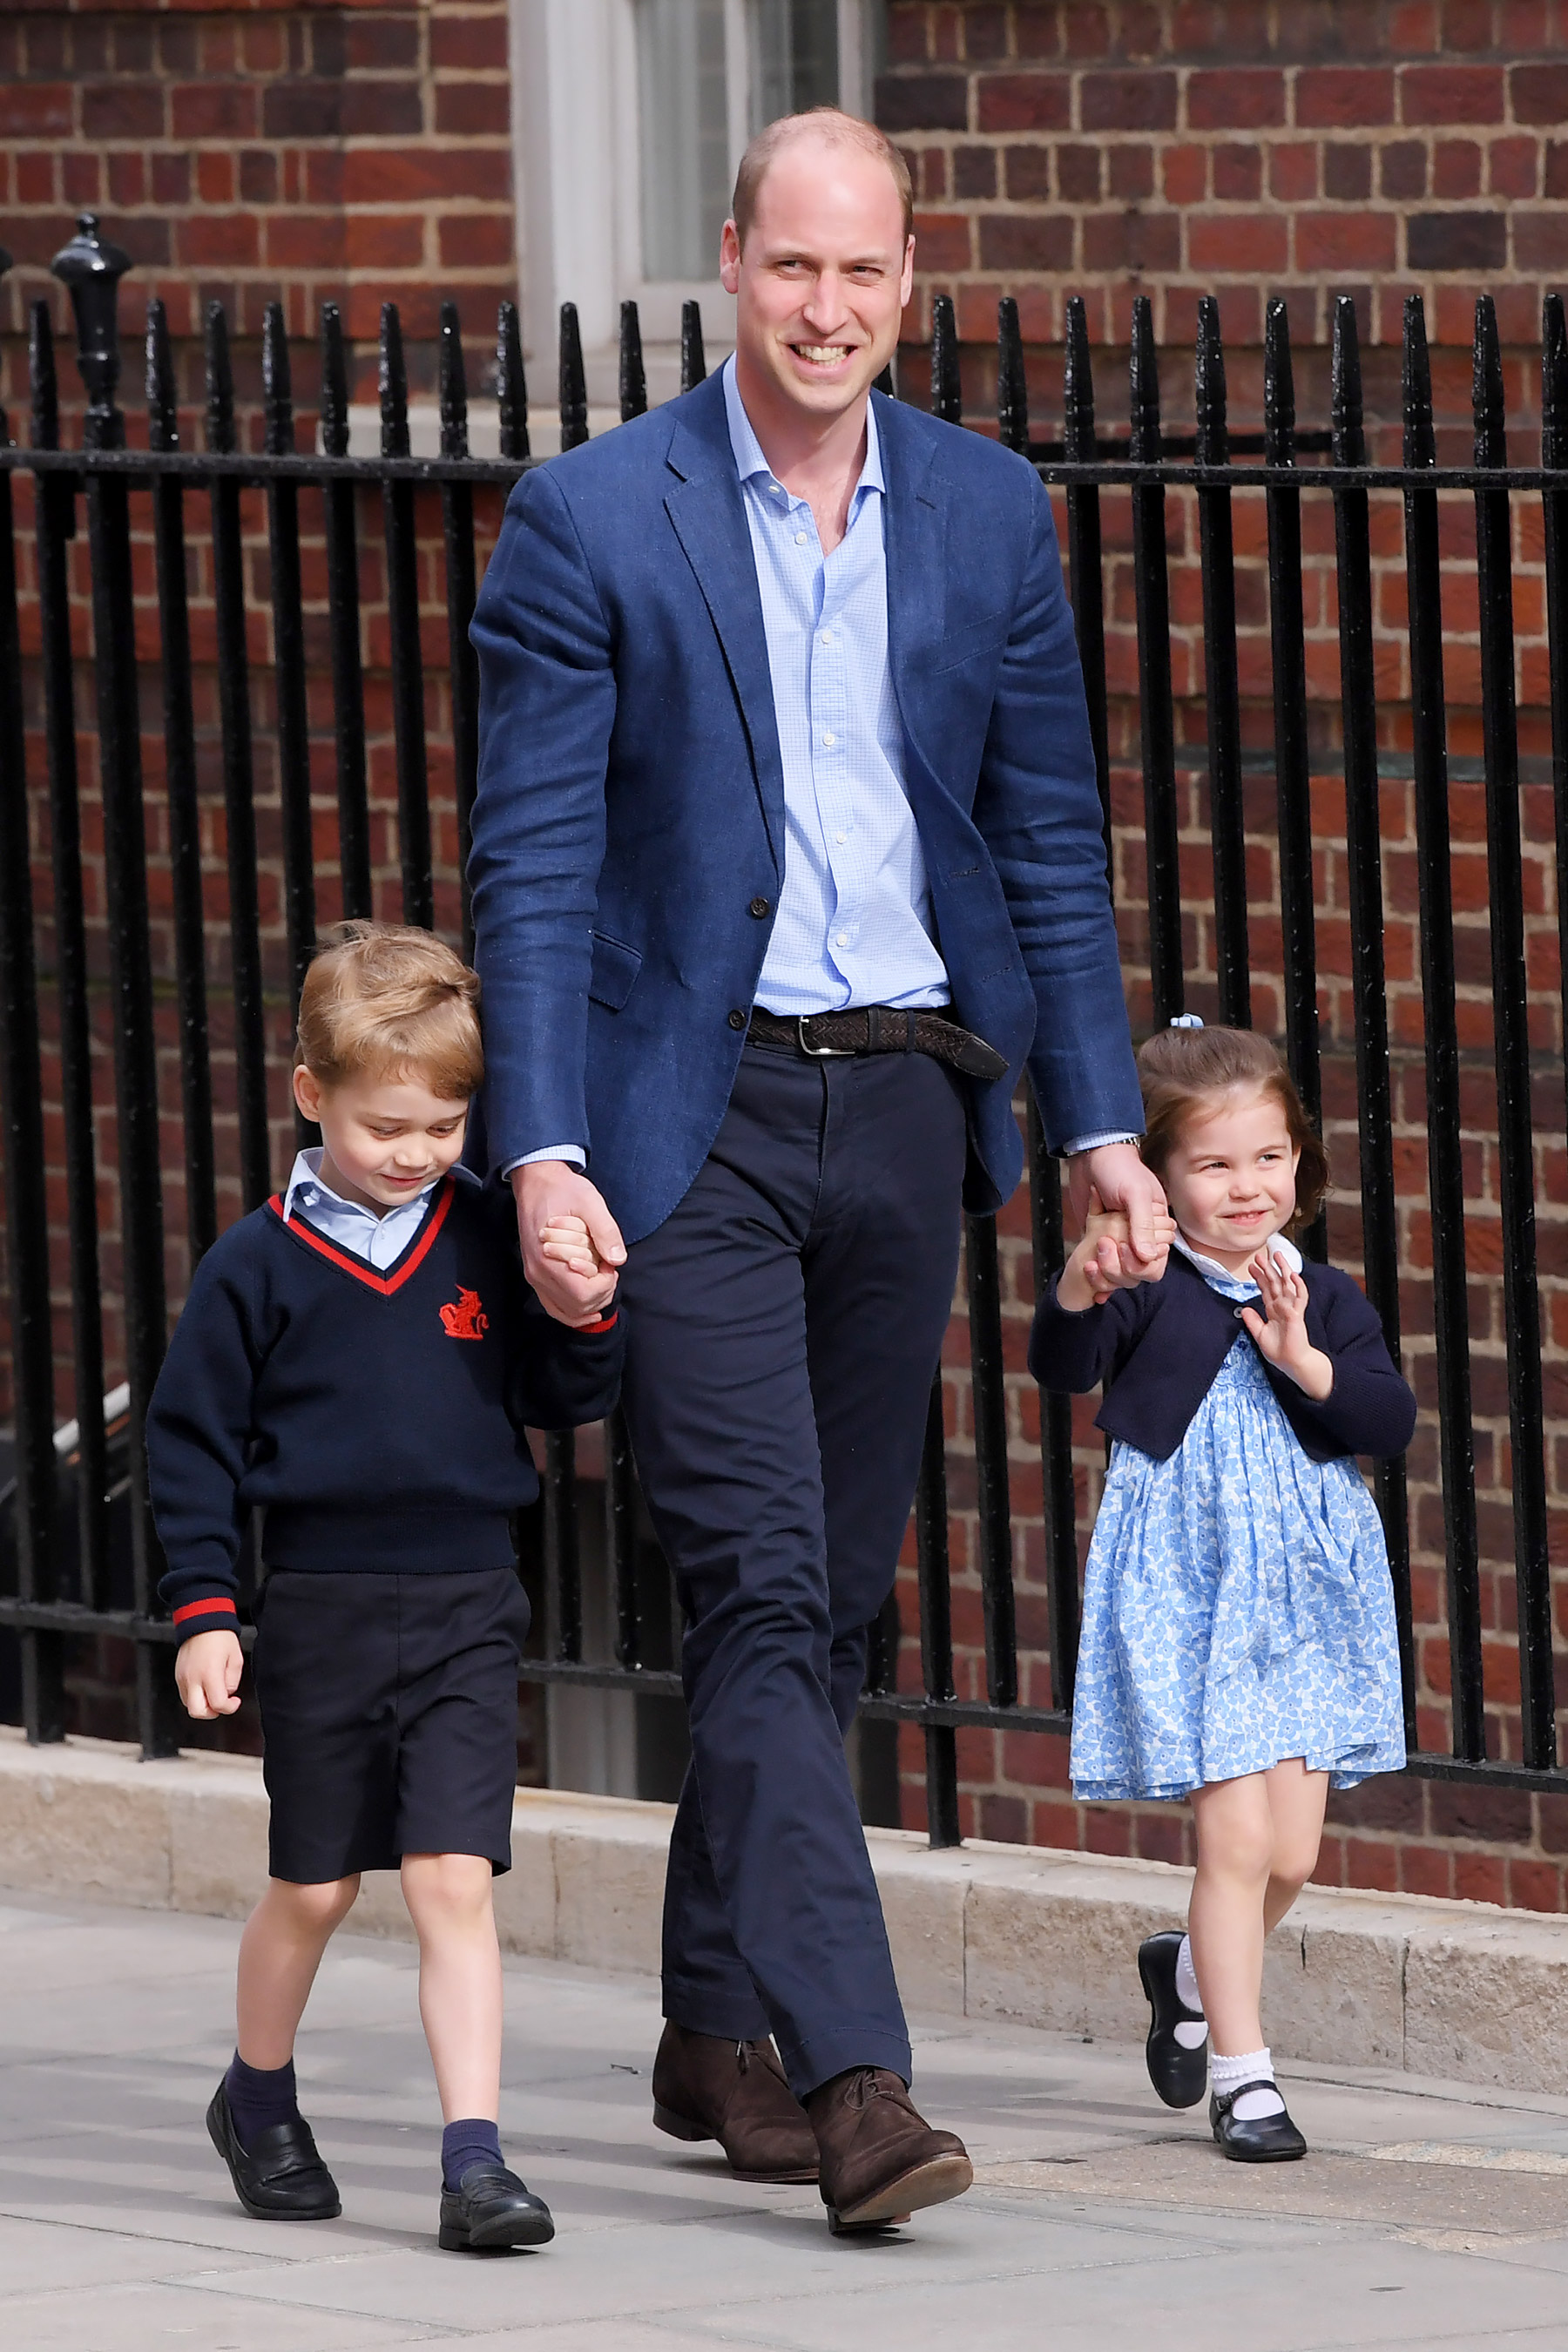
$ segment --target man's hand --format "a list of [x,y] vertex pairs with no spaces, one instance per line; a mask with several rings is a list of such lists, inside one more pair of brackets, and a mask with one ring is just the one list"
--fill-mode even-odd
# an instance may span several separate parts
[[[511,1174],[524,1268],[528,1280],[551,1316],[574,1328],[601,1320],[614,1297],[626,1250],[619,1230],[595,1187],[571,1163],[552,1160],[519,1166]],[[579,1220],[585,1234],[585,1246],[572,1251],[570,1263],[557,1255],[564,1221]],[[587,1264],[590,1252],[595,1271],[585,1273],[576,1269]],[[555,1225],[547,1251],[546,1233]]]
[[1155,1263],[1168,1247],[1157,1222],[1168,1210],[1163,1185],[1132,1144],[1111,1144],[1074,1155],[1068,1161],[1068,1197],[1080,1224],[1089,1218],[1090,1192],[1097,1193],[1103,1212],[1126,1215],[1130,1238],[1118,1244],[1123,1282],[1152,1278]]
[[178,1694],[189,1716],[202,1722],[235,1713],[240,1705],[237,1694],[243,1668],[243,1652],[237,1633],[226,1630],[212,1630],[192,1635],[179,1647],[174,1666]]
[[1136,1258],[1129,1246],[1129,1223],[1125,1212],[1105,1212],[1097,1191],[1090,1189],[1083,1237],[1070,1254],[1058,1280],[1057,1301],[1066,1312],[1078,1313],[1104,1305],[1114,1290],[1161,1280],[1165,1272],[1170,1244],[1175,1233],[1174,1222],[1162,1209],[1154,1217],[1155,1256],[1147,1264]]

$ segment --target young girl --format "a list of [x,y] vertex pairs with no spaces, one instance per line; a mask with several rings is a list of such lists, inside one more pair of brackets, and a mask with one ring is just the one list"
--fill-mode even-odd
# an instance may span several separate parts
[[1138,1956],[1152,2017],[1146,2056],[1155,2090],[1173,2107],[1202,2099],[1212,2034],[1211,2128],[1226,2156],[1248,2162],[1300,2158],[1306,2147],[1278,2090],[1259,2015],[1264,1943],[1316,1865],[1327,1791],[1404,1766],[1401,1690],[1392,1589],[1381,1522],[1353,1457],[1400,1454],[1414,1431],[1415,1399],[1390,1360],[1377,1317],[1351,1277],[1304,1261],[1285,1233],[1315,1218],[1328,1183],[1327,1160],[1279,1055],[1264,1037],[1184,1020],[1149,1041],[1138,1056],[1147,1118],[1142,1152],[1166,1189],[1168,1256],[1142,1267],[1122,1246],[1124,1223],[1098,1212],[1037,1311],[1029,1365],[1044,1387],[1077,1392],[1105,1383],[1098,1424],[1114,1442],[1089,1559],[1071,1748],[1072,1787],[1079,1799],[1191,1798],[1198,1853],[1186,1934],[1150,1937]]

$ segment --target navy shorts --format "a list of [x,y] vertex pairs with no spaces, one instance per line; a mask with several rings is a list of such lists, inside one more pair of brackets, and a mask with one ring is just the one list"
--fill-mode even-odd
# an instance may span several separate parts
[[270,1800],[269,1868],[274,1878],[317,1885],[371,1870],[397,1868],[405,1853],[460,1853],[488,1857],[498,1874],[510,1868],[511,1811],[517,1773],[518,1665],[529,1623],[528,1601],[513,1568],[447,1574],[272,1571],[258,1596],[253,1666],[264,1738],[264,1779]]

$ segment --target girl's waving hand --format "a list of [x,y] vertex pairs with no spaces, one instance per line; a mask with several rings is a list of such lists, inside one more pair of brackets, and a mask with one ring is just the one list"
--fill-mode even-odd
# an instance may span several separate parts
[[1252,1259],[1247,1272],[1258,1282],[1268,1318],[1267,1322],[1250,1305],[1240,1309],[1243,1323],[1266,1360],[1320,1403],[1333,1391],[1334,1374],[1331,1358],[1312,1345],[1306,1328],[1307,1289],[1304,1280],[1265,1247]]

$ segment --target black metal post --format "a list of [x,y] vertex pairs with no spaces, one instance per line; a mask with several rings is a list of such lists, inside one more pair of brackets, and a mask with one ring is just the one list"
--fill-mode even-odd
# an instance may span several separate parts
[[[1565,478],[1543,489],[1544,562],[1552,725],[1555,868],[1563,1040],[1568,1048],[1568,334],[1562,295],[1551,293],[1544,297],[1542,313],[1542,467]],[[1568,1050],[1564,1051],[1564,1082],[1568,1087]]]
[[563,452],[583,445],[589,439],[586,385],[577,308],[574,302],[561,304],[559,339],[559,388],[560,446]]
[[988,1694],[994,1705],[1005,1707],[1016,1704],[1018,1685],[998,1255],[994,1217],[970,1214],[964,1223],[972,1407],[977,1483],[979,1562],[985,1640]]
[[[471,961],[473,932],[468,868],[479,760],[479,683],[477,656],[468,636],[478,593],[472,488],[467,482],[444,481],[441,489],[447,615],[448,657],[463,953]],[[443,302],[440,312],[439,386],[442,457],[461,458],[468,456],[467,387],[458,316],[454,303]]]
[[[157,1083],[148,912],[128,492],[124,476],[88,471],[86,478],[92,587],[92,619],[115,1058],[126,1370],[130,1393],[129,1468],[135,1608],[151,1615],[163,1559],[147,1496],[144,1417],[166,1340]],[[116,289],[131,258],[100,238],[94,215],[80,215],[77,236],[54,259],[53,273],[69,288],[78,324],[79,369],[89,394],[83,441],[89,451],[115,449],[124,445],[123,419],[114,401],[120,369]],[[144,1754],[172,1754],[177,1744],[172,1677],[161,1645],[136,1644],[137,1711]]]
[[[358,571],[358,540],[354,482],[339,478],[323,484],[331,661],[332,677],[342,903],[345,918],[368,918],[374,913]],[[321,312],[321,436],[324,454],[339,458],[350,454],[350,432],[346,356],[339,306],[328,302]]]
[[542,1483],[544,1505],[544,1554],[548,1650],[552,1657],[571,1664],[583,1661],[583,1622],[574,1432],[547,1432],[545,1438],[545,1469]]
[[616,1603],[616,1655],[618,1663],[630,1670],[642,1668],[642,1635],[637,1571],[637,1486],[631,1444],[624,1413],[618,1405],[605,1420],[604,1434],[605,1454],[606,1548]]
[[[384,479],[383,497],[404,922],[428,929],[434,924],[434,900],[418,599],[418,562],[413,483],[403,479]],[[388,302],[382,305],[379,379],[382,456],[405,458],[409,453],[406,375],[397,305]]]
[[1016,298],[1006,296],[998,301],[997,428],[1002,445],[1020,455],[1028,454],[1029,425],[1026,373]]
[[627,299],[621,304],[619,359],[619,411],[622,422],[627,422],[647,412],[647,394],[637,303]]
[[[163,475],[152,486],[161,637],[165,782],[179,1031],[186,1234],[193,1270],[216,1236],[216,1176],[206,980],[202,835],[196,766],[183,484],[176,475]],[[164,305],[156,299],[148,305],[145,354],[149,448],[168,454],[179,448],[177,391]]]
[[[921,1474],[915,1502],[922,1682],[926,1699],[941,1703],[954,1698],[942,1383],[940,1369],[931,1386]],[[924,1728],[929,1843],[934,1847],[952,1847],[961,1843],[955,1731],[951,1725],[928,1724]]]
[[[1068,568],[1076,637],[1084,681],[1106,844],[1108,880],[1114,897],[1115,875],[1111,824],[1101,526],[1099,489],[1093,483],[1077,482],[1067,488]],[[1074,295],[1065,305],[1064,399],[1064,445],[1068,461],[1091,465],[1097,457],[1091,361],[1083,299]]]
[[[1251,1027],[1247,900],[1247,876],[1231,491],[1226,487],[1198,489],[1214,897],[1214,950],[1221,1022],[1238,1027]],[[1200,299],[1195,368],[1196,460],[1200,465],[1225,466],[1229,458],[1225,370],[1217,300],[1207,295]]]
[[[297,485],[288,478],[273,478],[267,485],[270,560],[274,683],[284,872],[284,905],[289,959],[290,1018],[295,1014],[316,931],[313,848],[303,610]],[[270,456],[292,454],[295,438],[289,355],[281,304],[270,303],[264,313],[262,362],[266,450]]]
[[[1479,487],[1475,492],[1494,1026],[1503,1267],[1503,1307],[1507,1346],[1523,1756],[1533,1766],[1549,1767],[1556,1761],[1551,1571],[1544,1464],[1540,1307],[1537,1282],[1529,1016],[1521,847],[1520,783],[1515,700],[1510,497],[1506,486]],[[1474,365],[1475,465],[1487,469],[1506,466],[1505,396],[1495,310],[1489,295],[1477,302]]]
[[954,306],[951,296],[938,293],[931,298],[931,415],[952,424],[962,423],[963,412],[960,359]]
[[[1042,1389],[1039,1393],[1047,1603],[1053,1706],[1063,1710],[1071,1708],[1080,1627],[1071,1398]],[[1065,1262],[1059,1165],[1048,1149],[1032,1086],[1028,1096],[1028,1142],[1034,1281],[1037,1299]]]
[[[1184,1007],[1177,791],[1175,781],[1168,571],[1164,487],[1155,482],[1136,485],[1131,492],[1145,819],[1150,975],[1154,1024],[1162,1028]],[[1151,302],[1142,295],[1134,299],[1131,355],[1131,459],[1136,463],[1156,464],[1162,455],[1160,401]]]
[[681,312],[679,390],[684,394],[693,389],[706,379],[707,372],[700,308],[700,302],[694,299],[683,301]]
[[506,460],[527,459],[530,453],[527,387],[517,306],[505,300],[498,308],[497,389],[500,456]]
[[[1428,1171],[1454,1753],[1476,1760],[1485,1754],[1479,1555],[1472,1430],[1458,1043],[1457,1030],[1438,502],[1436,490],[1412,486],[1404,494],[1425,1043]],[[1421,297],[1405,301],[1404,387],[1404,464],[1414,470],[1436,464],[1430,368]],[[1407,1747],[1416,1746],[1413,1661],[1408,1628],[1402,1624]]]

